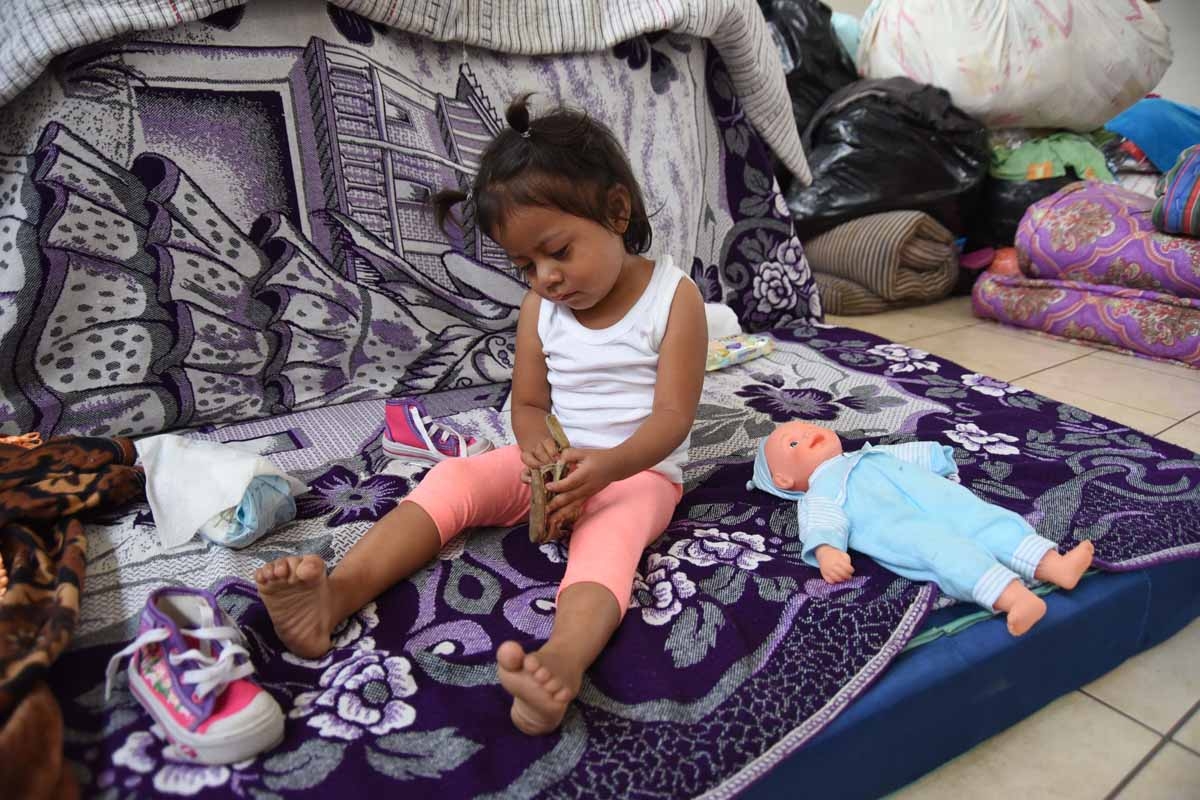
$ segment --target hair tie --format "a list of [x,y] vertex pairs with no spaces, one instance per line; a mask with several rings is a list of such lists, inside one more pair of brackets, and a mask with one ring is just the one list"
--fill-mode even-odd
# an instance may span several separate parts
[[529,139],[531,136],[531,128],[527,128],[526,130],[520,132],[520,136],[525,139]]

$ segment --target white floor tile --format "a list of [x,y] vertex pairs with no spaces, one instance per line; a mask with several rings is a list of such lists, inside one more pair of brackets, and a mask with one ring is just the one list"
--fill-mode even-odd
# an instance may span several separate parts
[[1196,711],[1193,715],[1174,735],[1174,740],[1200,754],[1200,711]]
[[1107,675],[1084,687],[1084,691],[1164,734],[1189,711],[1200,697],[1200,620],[1196,620],[1169,640],[1130,659]]
[[1190,380],[1144,368],[1134,358],[1117,362],[1101,357],[1107,355],[1099,352],[1035,374],[1040,382],[1058,385],[1079,392],[1178,420],[1182,420],[1200,411],[1200,382]]
[[933,335],[976,324],[972,319],[946,319],[931,315],[923,315],[910,310],[901,310],[866,316],[849,316],[827,315],[826,321],[832,324],[868,332],[896,342],[906,342],[915,338]]
[[1200,423],[1189,421],[1185,421],[1169,428],[1158,434],[1158,438],[1196,452],[1200,452]]
[[1116,712],[1075,691],[891,796],[895,800],[1011,800],[1015,798],[1055,798],[1059,800],[1096,800],[1111,791],[1159,740],[1152,732]]
[[1200,382],[1200,369],[1164,362],[1141,358],[1133,355],[1102,350],[1096,350],[1097,359],[1108,361],[1112,363],[1129,365],[1142,369],[1191,381]]
[[1034,375],[1014,381],[1017,385],[1060,402],[1068,404],[1150,435],[1154,435],[1177,424],[1174,418],[1141,410],[1082,393],[1065,386],[1040,380],[1040,375]]
[[1030,336],[1018,337],[999,332],[994,325],[981,324],[966,328],[911,340],[908,344],[955,362],[970,370],[1003,380],[1009,381],[1091,354],[1092,350]]
[[1160,752],[1134,776],[1133,780],[1117,795],[1117,800],[1181,800],[1200,798],[1200,756],[1190,752],[1175,744],[1168,742]]

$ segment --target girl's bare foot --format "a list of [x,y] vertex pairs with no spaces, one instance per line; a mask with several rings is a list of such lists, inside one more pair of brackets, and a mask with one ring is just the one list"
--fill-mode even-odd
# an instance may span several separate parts
[[509,641],[502,644],[497,652],[497,665],[500,682],[514,698],[510,716],[517,728],[528,735],[544,735],[552,732],[559,727],[570,703],[578,693],[581,684],[583,668],[578,664],[546,647],[527,655],[517,643]]
[[1052,583],[1067,590],[1075,588],[1084,573],[1092,564],[1094,553],[1094,545],[1089,541],[1084,541],[1063,556],[1052,550],[1047,552],[1038,565],[1035,572],[1035,578],[1040,581]]
[[1019,636],[1025,633],[1046,614],[1046,602],[1025,587],[1019,580],[1013,580],[1005,589],[995,603],[995,609],[1007,613],[1007,628],[1013,636]]
[[330,649],[333,621],[325,563],[315,555],[284,557],[257,569],[254,576],[260,596],[263,600],[279,638],[291,652],[305,658],[320,658]]

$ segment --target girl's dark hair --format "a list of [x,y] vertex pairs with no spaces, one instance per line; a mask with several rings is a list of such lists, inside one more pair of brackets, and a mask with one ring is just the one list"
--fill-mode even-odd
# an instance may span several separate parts
[[486,233],[501,229],[508,214],[518,206],[556,207],[564,212],[594,221],[612,230],[617,213],[610,201],[610,190],[621,185],[629,193],[629,218],[622,236],[627,253],[640,254],[650,249],[652,233],[642,193],[620,143],[605,125],[578,111],[560,107],[531,120],[527,93],[516,98],[504,112],[509,126],[498,134],[484,151],[470,194],[454,190],[443,190],[432,197],[436,221],[443,230],[454,205],[473,197],[478,227]]

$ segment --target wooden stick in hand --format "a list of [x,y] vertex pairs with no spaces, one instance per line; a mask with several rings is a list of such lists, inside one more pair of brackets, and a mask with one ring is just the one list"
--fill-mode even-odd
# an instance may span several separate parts
[[[562,479],[570,472],[569,466],[560,460],[531,471],[531,504],[529,528],[530,541],[539,544],[557,540],[568,534],[579,516],[579,508],[563,509],[547,517],[547,507],[555,495],[546,489],[546,484]],[[561,453],[571,446],[561,425],[552,413],[546,418],[546,425]]]

